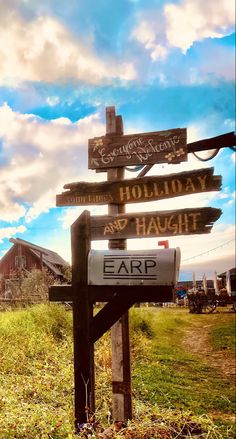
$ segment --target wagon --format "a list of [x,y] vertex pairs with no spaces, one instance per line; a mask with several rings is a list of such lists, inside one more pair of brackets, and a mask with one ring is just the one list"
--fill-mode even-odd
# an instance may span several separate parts
[[187,295],[189,312],[199,314],[203,312],[207,313],[211,313],[215,310],[217,306],[223,307],[232,304],[232,308],[236,313],[236,292],[232,292],[230,296],[226,290],[222,289],[219,294],[216,294],[214,289],[210,289],[206,294],[204,290],[188,291]]
[[190,313],[194,313],[199,314],[203,312],[211,313],[216,309],[217,303],[217,299],[215,293],[216,292],[210,291],[206,294],[204,290],[198,290],[196,291],[188,291],[187,295],[189,311]]

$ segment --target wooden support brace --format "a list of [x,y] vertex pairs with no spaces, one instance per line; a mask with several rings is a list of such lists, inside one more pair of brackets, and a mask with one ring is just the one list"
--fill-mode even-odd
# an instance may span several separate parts
[[121,298],[121,294],[115,294],[113,298],[99,311],[93,319],[92,323],[91,332],[91,340],[94,344],[106,331],[110,329],[113,324],[136,302],[133,297],[131,298]]

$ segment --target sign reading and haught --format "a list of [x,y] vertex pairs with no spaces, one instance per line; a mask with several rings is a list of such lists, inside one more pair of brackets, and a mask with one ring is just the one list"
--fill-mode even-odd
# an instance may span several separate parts
[[136,213],[130,213],[117,215],[113,216],[109,215],[91,217],[91,236],[93,240],[115,239],[136,238],[147,238],[154,237],[186,235],[195,234],[210,233],[214,222],[219,218],[222,213],[220,209],[207,207],[201,208],[181,209],[170,211],[163,211]]
[[88,283],[91,285],[150,285],[173,286],[177,283],[180,264],[180,248],[173,249],[145,250],[144,251],[138,250],[133,251],[119,250],[108,251],[96,250],[90,250],[88,258]]

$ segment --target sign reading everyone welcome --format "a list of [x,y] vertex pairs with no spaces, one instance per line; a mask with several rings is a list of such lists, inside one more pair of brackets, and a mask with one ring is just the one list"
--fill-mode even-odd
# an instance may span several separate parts
[[174,163],[179,163],[187,160],[187,132],[186,128],[179,128],[164,131],[126,135],[114,135],[110,134],[105,136],[89,139],[88,144],[88,169],[98,169],[141,164]]

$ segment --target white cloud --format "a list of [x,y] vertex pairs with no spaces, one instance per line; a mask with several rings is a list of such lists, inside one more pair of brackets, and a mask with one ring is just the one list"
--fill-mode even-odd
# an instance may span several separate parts
[[[1,195],[0,208],[0,219],[7,221],[14,221],[26,215],[26,220],[30,221],[42,212],[55,205],[55,194],[61,192],[64,184],[73,181],[78,181],[84,178],[89,179],[87,167],[88,139],[104,133],[106,129],[101,121],[99,113],[88,116],[74,123],[65,118],[51,121],[47,121],[35,116],[15,112],[6,104],[0,108],[0,137],[2,141],[2,156],[4,161],[1,167],[0,180]],[[29,206],[28,214],[25,212]]]
[[0,228],[0,243],[2,243],[4,238],[10,238],[10,237],[19,233],[24,233],[26,231],[26,227],[22,225],[15,227],[10,227]]
[[0,220],[5,221],[13,222],[24,216],[26,212],[26,210],[24,206],[15,201],[14,194],[11,188],[11,185],[8,185],[8,182],[4,181],[4,179],[2,180],[3,171],[1,171],[0,178],[0,191],[1,195],[0,204]]
[[235,204],[236,194],[235,190],[231,195],[231,199],[228,201],[228,205],[232,205]]
[[184,0],[178,4],[169,3],[165,6],[164,10],[167,26],[167,37],[170,45],[180,48],[185,53],[195,41],[200,41],[206,38],[215,38],[224,36],[234,31],[235,11],[235,5],[233,0],[221,0],[219,3],[214,0]]
[[161,37],[161,32],[156,30],[159,28],[157,23],[151,19],[147,20],[142,20],[138,25],[132,32],[132,37],[138,41],[139,43],[143,45],[146,50],[150,51],[152,61],[155,61],[159,59],[165,59],[168,53],[168,50],[166,46]]
[[41,16],[31,21],[27,21],[17,13],[14,8],[14,12],[9,10],[5,7],[5,12],[0,20],[0,53],[1,63],[0,84],[15,86],[25,81],[41,81],[50,82],[67,80],[71,78],[84,81],[90,84],[96,84],[116,78],[123,80],[132,80],[137,76],[133,65],[129,62],[120,63],[113,59],[103,60],[95,52],[91,46],[86,43],[74,38],[62,23],[51,17],[47,16]]
[[[131,38],[137,41],[154,62],[148,66],[148,70],[143,70],[143,74],[146,79],[149,74],[149,80],[158,79],[161,84],[166,85],[174,83],[185,84],[200,84],[210,80],[214,81],[218,78],[223,78],[231,81],[235,79],[235,60],[233,48],[214,43],[211,38],[220,38],[235,31],[234,0],[222,0],[217,2],[213,0],[183,0],[179,2],[170,1],[165,3],[162,8],[145,9],[141,14],[137,15],[136,22],[131,32]],[[196,47],[195,57],[188,58],[188,63],[184,65],[184,59],[180,58],[181,55],[176,53],[176,49],[180,49],[184,55],[194,42],[198,42],[204,40],[204,44]],[[171,69],[166,62],[168,56],[171,64]],[[138,60],[140,67],[140,75],[142,70],[142,63]],[[180,59],[183,67],[179,68]],[[158,70],[155,63],[158,62]]]
[[31,222],[32,220],[36,218],[42,213],[48,212],[51,207],[55,205],[55,192],[51,190],[50,190],[44,194],[37,200],[33,203],[32,207],[28,210],[25,218],[27,223]]
[[57,96],[48,96],[46,100],[46,103],[51,107],[58,105],[60,102],[60,98]]

